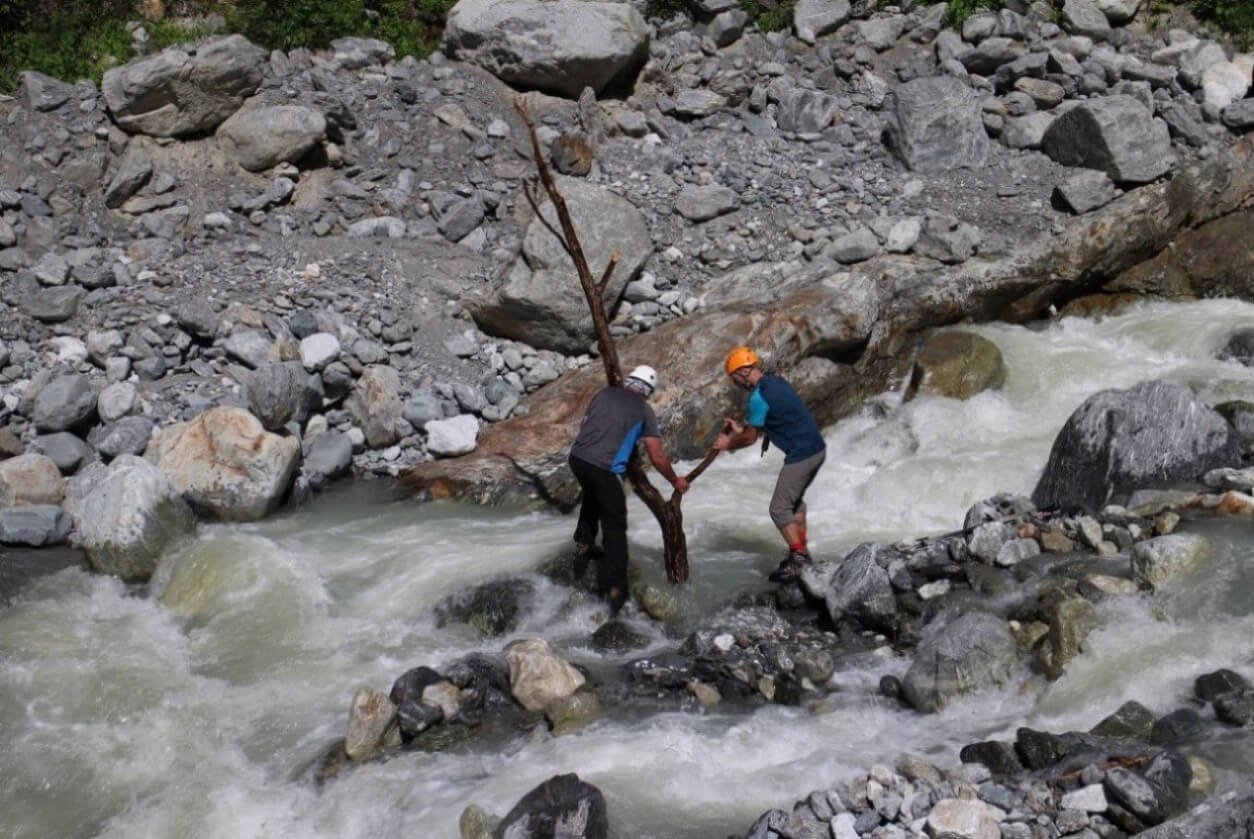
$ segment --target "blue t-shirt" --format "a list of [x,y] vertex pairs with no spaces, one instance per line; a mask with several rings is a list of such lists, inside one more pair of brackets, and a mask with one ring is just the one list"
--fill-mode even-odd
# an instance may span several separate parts
[[746,423],[765,432],[770,443],[781,449],[785,455],[785,463],[794,463],[810,457],[825,449],[825,443],[815,420],[796,391],[783,378],[767,374],[761,378],[749,397]]

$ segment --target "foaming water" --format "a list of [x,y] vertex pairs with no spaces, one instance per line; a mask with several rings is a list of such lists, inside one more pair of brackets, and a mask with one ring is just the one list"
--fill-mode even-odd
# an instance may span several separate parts
[[[956,702],[934,717],[902,712],[876,692],[881,676],[903,673],[909,662],[886,654],[862,656],[834,676],[821,712],[771,706],[744,715],[723,709],[602,719],[572,734],[522,733],[503,746],[407,756],[358,768],[316,791],[305,770],[343,733],[352,692],[360,685],[386,689],[402,671],[420,664],[435,666],[479,649],[499,649],[512,638],[543,635],[571,659],[602,670],[627,658],[604,657],[587,643],[603,614],[598,604],[571,600],[535,570],[569,544],[574,519],[554,512],[401,502],[374,487],[355,485],[319,497],[304,510],[258,524],[203,526],[196,542],[167,557],[152,583],[141,592],[73,568],[33,581],[0,614],[0,835],[18,837],[456,837],[458,816],[472,802],[500,816],[531,787],[557,773],[576,772],[606,793],[615,836],[696,839],[742,833],[759,813],[908,752],[951,766],[967,741],[1011,735],[1021,724],[1049,730],[1086,729],[1132,698],[1162,713],[1184,704],[1196,675],[1223,666],[1254,672],[1247,641],[1254,626],[1246,605],[1254,591],[1253,539],[1245,522],[1188,521],[1186,528],[1208,535],[1216,549],[1201,570],[1156,595],[1115,598],[1099,605],[1100,625],[1058,682],[1032,678]],[[1036,330],[997,324],[969,328],[999,345],[1009,370],[1005,387],[964,402],[926,397],[904,404],[892,393],[827,430],[829,460],[809,494],[811,541],[817,555],[835,558],[864,540],[888,541],[956,530],[970,504],[999,492],[1030,493],[1059,427],[1084,398],[1099,390],[1162,377],[1225,399],[1254,392],[1254,373],[1239,364],[1214,359],[1229,333],[1249,323],[1254,307],[1230,300],[1143,306],[1098,322],[1063,320]],[[691,610],[709,616],[736,593],[760,591],[783,548],[765,513],[781,455],[744,451],[720,457],[684,500],[693,581],[677,593]],[[509,637],[484,641],[463,625],[441,626],[433,611],[444,597],[503,575],[527,579],[534,589],[523,624]],[[645,508],[631,501],[632,562],[646,581],[665,586],[659,533]],[[1254,770],[1252,750],[1235,741],[1199,744],[1224,779]],[[652,626],[654,646],[669,642]]]

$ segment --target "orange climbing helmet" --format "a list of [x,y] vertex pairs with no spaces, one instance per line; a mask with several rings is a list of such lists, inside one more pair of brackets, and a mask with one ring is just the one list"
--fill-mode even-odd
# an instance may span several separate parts
[[729,352],[725,360],[725,372],[730,375],[740,368],[757,365],[759,361],[759,355],[753,350],[746,346],[738,346]]

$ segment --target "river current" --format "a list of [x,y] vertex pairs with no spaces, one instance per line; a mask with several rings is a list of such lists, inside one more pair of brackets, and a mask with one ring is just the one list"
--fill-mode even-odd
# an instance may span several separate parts
[[[197,540],[168,556],[151,584],[139,590],[74,567],[30,581],[0,612],[0,835],[7,839],[181,837],[233,839],[457,837],[459,814],[472,802],[500,816],[531,788],[554,774],[575,772],[606,794],[612,835],[624,839],[710,839],[744,833],[757,815],[909,752],[945,767],[956,765],[958,748],[979,738],[1011,738],[1019,725],[1054,731],[1087,729],[1131,698],[1162,714],[1188,703],[1194,677],[1222,666],[1254,674],[1250,602],[1254,589],[1254,524],[1191,518],[1183,527],[1211,536],[1217,549],[1204,568],[1155,595],[1116,598],[1098,605],[1100,624],[1062,678],[1047,684],[1037,677],[961,700],[933,717],[900,710],[876,693],[881,675],[904,673],[909,660],[874,654],[833,676],[834,695],[821,713],[772,705],[747,714],[720,710],[603,718],[569,735],[523,734],[503,749],[409,754],[356,768],[318,790],[307,779],[308,766],[344,733],[350,699],[359,685],[384,690],[410,666],[439,664],[476,650],[498,650],[512,638],[543,636],[570,660],[604,668],[608,662],[588,644],[603,611],[592,603],[569,609],[564,594],[537,574],[533,609],[510,637],[484,641],[464,626],[438,627],[432,609],[443,597],[499,575],[533,575],[542,561],[569,547],[575,518],[547,511],[413,503],[365,482],[336,488],[297,511],[251,525],[201,525]],[[1254,322],[1254,305],[1219,299],[1187,304],[1144,304],[1098,321],[1063,319],[1032,328],[1003,325],[969,327],[1000,347],[1009,372],[1005,387],[962,402],[928,396],[905,404],[892,392],[825,431],[830,457],[809,494],[811,548],[818,558],[836,558],[862,541],[891,541],[957,529],[971,504],[999,492],[1031,493],[1059,427],[1088,394],[1159,378],[1193,386],[1209,401],[1254,397],[1254,370],[1215,357],[1231,332]],[[707,615],[739,592],[761,590],[784,548],[765,513],[780,455],[748,450],[722,457],[694,485],[683,503],[693,578],[681,594]],[[1236,734],[1195,744],[1194,750],[1213,762],[1221,790],[1254,773],[1254,747]],[[632,560],[645,579],[663,586],[658,528],[634,498],[629,511]]]

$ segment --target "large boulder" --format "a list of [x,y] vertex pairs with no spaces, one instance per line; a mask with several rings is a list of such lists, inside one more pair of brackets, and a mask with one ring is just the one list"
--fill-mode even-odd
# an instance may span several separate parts
[[798,38],[809,44],[814,44],[818,37],[831,33],[849,20],[852,12],[851,4],[846,0],[797,0],[793,10],[793,26]]
[[1138,834],[1143,839],[1213,839],[1217,837],[1234,837],[1248,835],[1254,830],[1254,787],[1247,784],[1240,788],[1206,800],[1188,812]]
[[172,47],[154,55],[138,59],[104,73],[101,90],[107,106],[115,121],[126,131],[156,136],[172,137],[211,131],[229,117],[259,88],[268,60],[267,52],[239,35],[227,35]]
[[129,581],[142,581],[151,576],[164,552],[173,542],[195,531],[195,517],[179,492],[163,472],[142,458],[123,454],[106,467],[96,466],[83,471],[70,480],[65,506],[74,517],[77,525],[77,541],[96,570]]
[[608,87],[630,81],[647,56],[649,28],[641,14],[629,4],[567,0],[460,0],[447,15],[444,37],[445,51],[451,57],[478,65],[509,84],[528,89],[538,89],[576,99],[587,86],[599,93]]
[[894,88],[886,102],[888,139],[895,153],[910,170],[924,174],[937,174],[957,168],[982,168],[989,154],[989,142],[983,123],[980,100],[971,88],[951,75],[913,79]]
[[282,437],[266,432],[260,421],[246,410],[232,407],[215,407],[190,420],[158,430],[153,436],[145,456],[167,474],[175,487],[196,510],[218,519],[244,521],[260,519],[274,509],[283,500],[299,462],[299,444],[294,437]]
[[327,122],[323,113],[316,108],[300,105],[255,106],[236,112],[218,127],[216,136],[226,152],[244,169],[254,172],[264,171],[282,162],[296,163],[326,137]]
[[1165,582],[1188,572],[1204,561],[1211,553],[1210,541],[1200,534],[1172,533],[1137,543],[1131,548],[1131,567],[1133,579],[1147,588],[1157,589]]
[[[573,354],[585,352],[596,336],[576,272],[564,248],[540,220],[533,218],[526,231],[521,257],[516,259],[503,286],[488,299],[470,304],[473,317],[485,332],[522,341],[534,347]],[[563,177],[558,182],[594,278],[598,278],[613,253],[618,252],[620,260],[603,295],[607,310],[611,311],[628,283],[635,278],[652,252],[653,244],[647,224],[639,210],[624,198],[594,184]],[[551,225],[558,227],[557,215],[550,202],[540,209]]]
[[1033,493],[1033,500],[1040,508],[1082,506],[1092,510],[1101,507],[1112,493],[1196,479],[1210,469],[1233,465],[1239,461],[1238,445],[1232,428],[1219,413],[1198,400],[1189,388],[1154,380],[1126,390],[1106,390],[1089,397],[1069,418],[1055,440],[1041,478]]
[[604,839],[609,835],[606,803],[603,794],[595,787],[583,781],[574,773],[552,777],[526,794],[501,821],[492,832],[493,839],[546,839],[551,836],[566,839]]
[[974,611],[959,615],[952,613],[939,617],[930,624],[916,650],[914,661],[902,681],[905,698],[919,711],[936,712],[954,697],[1005,682],[1009,677],[1017,656],[1017,645],[1005,621],[987,612]]
[[1152,181],[1170,170],[1174,158],[1167,123],[1155,119],[1143,104],[1133,96],[1120,94],[1082,101],[1054,120],[1041,138],[1041,148],[1051,158],[1060,164],[1104,171],[1114,182],[1134,184]]
[[68,512],[56,505],[31,505],[0,510],[0,544],[40,547],[61,544],[65,542],[73,526],[73,520]]

